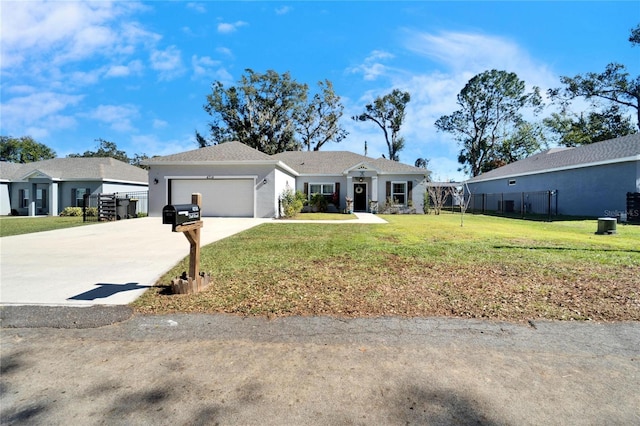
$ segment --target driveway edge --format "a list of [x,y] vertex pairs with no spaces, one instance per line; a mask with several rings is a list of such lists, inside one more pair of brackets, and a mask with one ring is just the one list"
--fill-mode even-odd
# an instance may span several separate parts
[[84,307],[62,306],[18,305],[0,305],[0,328],[51,328],[76,329],[97,328],[125,321],[133,316],[133,309],[126,305],[97,305]]

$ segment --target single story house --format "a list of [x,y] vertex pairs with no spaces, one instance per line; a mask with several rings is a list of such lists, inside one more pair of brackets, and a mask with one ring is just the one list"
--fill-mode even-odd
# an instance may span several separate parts
[[[615,217],[627,211],[627,193],[640,193],[640,133],[631,135],[586,145],[569,148],[553,148],[471,178],[466,182],[470,191],[474,196],[481,194],[501,195],[497,200],[517,212],[521,209],[525,194],[547,191],[553,195],[557,209],[556,214],[563,215],[602,217],[606,216]],[[494,211],[496,206],[490,206]]]
[[273,155],[266,154],[239,142],[229,142],[181,153],[148,159],[142,164],[149,165],[149,215],[159,217],[165,204],[190,204],[192,193],[202,193],[202,216],[274,218],[279,216],[279,198],[286,189],[303,191],[309,197],[318,194],[334,198],[339,209],[346,209],[346,198],[351,197],[355,211],[369,211],[371,202],[378,202],[381,209],[387,199],[401,206],[413,206],[421,213],[426,181],[429,171],[383,158],[376,159],[346,151],[305,151],[285,152]]
[[67,207],[81,207],[84,194],[148,191],[148,174],[145,170],[111,158],[56,158],[47,160],[23,164],[0,162],[0,215],[16,214],[33,216],[40,215],[56,216]]

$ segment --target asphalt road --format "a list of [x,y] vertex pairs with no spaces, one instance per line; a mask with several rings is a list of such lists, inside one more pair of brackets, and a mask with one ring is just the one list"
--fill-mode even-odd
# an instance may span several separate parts
[[0,424],[63,425],[406,425],[474,424],[495,425],[640,425],[640,326],[637,322],[608,324],[561,322],[513,324],[457,319],[349,319],[292,317],[271,320],[220,315],[133,316],[123,307],[92,312],[86,307],[60,313],[59,328],[37,327],[36,317],[49,314],[45,311],[17,311],[2,307],[0,399]]

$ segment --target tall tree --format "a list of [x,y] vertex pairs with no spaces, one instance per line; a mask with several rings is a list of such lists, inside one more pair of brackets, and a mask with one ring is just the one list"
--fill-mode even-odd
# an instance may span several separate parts
[[636,46],[640,45],[640,24],[631,30],[630,38],[629,36],[629,42],[633,45],[631,46]]
[[16,138],[9,136],[0,136],[0,160],[15,163],[27,163],[55,158],[56,154],[54,150],[43,144],[36,141],[31,136],[24,136]]
[[[215,82],[204,106],[205,111],[213,117],[213,121],[209,123],[210,137],[208,143],[220,143],[236,140],[268,154],[273,154],[285,151],[300,150],[301,144],[296,137],[297,118],[301,115],[306,99],[307,85],[298,83],[292,79],[288,72],[281,75],[271,69],[263,75],[247,68],[238,85],[227,88],[219,81]],[[196,138],[202,147],[204,138],[197,133]]]
[[556,143],[569,147],[577,146],[606,140],[635,133],[637,131],[629,116],[623,116],[618,105],[613,104],[606,109],[600,112],[596,111],[592,111],[587,114],[581,114],[578,116],[565,111],[558,113],[554,113],[549,117],[543,120],[544,125],[555,138]]
[[430,159],[426,159],[421,157],[416,159],[415,164],[414,162],[415,167],[427,169]]
[[453,134],[462,147],[458,159],[465,170],[475,177],[488,168],[498,159],[504,162],[510,158],[505,154],[516,148],[513,143],[516,139],[512,138],[523,125],[522,110],[526,108],[534,108],[534,112],[538,111],[543,103],[537,86],[530,92],[525,92],[525,83],[514,73],[504,71],[490,70],[474,76],[465,86],[457,96],[457,103],[461,108],[451,114],[440,117],[434,124],[439,131]]
[[328,80],[318,83],[320,92],[315,94],[309,103],[303,107],[297,120],[298,124],[297,131],[301,138],[302,145],[309,151],[311,150],[318,151],[325,143],[330,142],[338,143],[348,135],[348,132],[340,127],[339,121],[343,114],[344,107],[340,102],[340,97],[335,94],[332,83]]
[[110,157],[123,162],[127,163],[131,163],[131,160],[128,156],[125,151],[119,150],[115,142],[108,141],[101,138],[99,138],[94,141],[98,144],[98,149],[95,151],[86,151],[81,154],[77,153],[68,155],[69,158],[92,157]]
[[404,147],[404,138],[399,135],[400,130],[405,118],[406,112],[406,106],[410,99],[410,93],[402,91],[398,89],[394,89],[391,93],[381,97],[377,97],[372,104],[367,104],[363,113],[357,116],[352,117],[353,120],[360,121],[371,121],[377,125],[383,132],[388,149],[389,159],[399,161],[399,153]]
[[[609,63],[603,73],[593,73],[579,74],[573,77],[562,76],[560,80],[564,87],[560,88],[549,89],[548,93],[551,98],[565,106],[575,98],[582,97],[593,102],[594,106],[598,106],[596,101],[601,100],[626,108],[633,109],[636,116],[638,129],[640,129],[640,76],[631,77],[623,64]],[[632,30],[629,40],[633,46],[640,44],[640,24]]]

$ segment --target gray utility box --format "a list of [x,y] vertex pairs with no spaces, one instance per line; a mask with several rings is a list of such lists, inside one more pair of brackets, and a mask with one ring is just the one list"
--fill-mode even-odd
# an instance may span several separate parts
[[178,205],[168,205],[163,208],[162,217],[163,215],[163,224],[171,224],[173,231],[179,225],[184,225],[199,221],[201,217],[200,207],[196,204],[182,204]]

